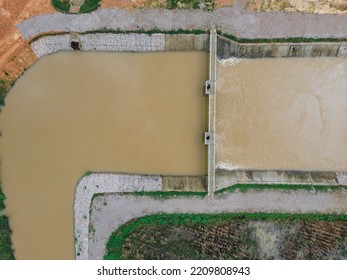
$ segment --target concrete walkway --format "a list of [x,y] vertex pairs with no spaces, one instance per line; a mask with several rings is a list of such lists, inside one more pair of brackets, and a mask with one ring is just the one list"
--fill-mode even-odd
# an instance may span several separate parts
[[347,191],[342,190],[330,193],[318,193],[306,191],[299,191],[291,192],[267,190],[262,192],[252,191],[244,193],[231,193],[213,198],[189,197],[176,197],[169,199],[161,199],[145,196],[141,196],[114,194],[107,194],[96,197],[93,201],[90,219],[89,243],[88,256],[89,259],[102,259],[105,254],[105,250],[106,244],[111,234],[121,225],[132,219],[146,215],[157,213],[212,213],[235,212],[285,212],[306,213],[310,212],[331,213],[347,213]]
[[116,193],[142,191],[148,192],[153,191],[161,191],[162,187],[162,178],[159,176],[119,174],[105,173],[95,173],[83,177],[78,183],[76,188],[74,208],[74,221],[75,229],[74,227],[75,239],[75,251],[76,259],[88,259],[88,243],[89,215],[90,211],[89,211],[92,199],[95,194]]
[[54,14],[38,15],[21,22],[17,26],[26,40],[36,36],[41,33],[54,31],[79,32],[107,29],[127,31],[132,30],[146,30],[159,29],[165,31],[179,29],[189,30],[194,29],[209,30],[211,26],[214,26],[220,31],[244,38],[268,38],[301,37],[347,38],[347,14],[334,15],[332,14],[311,14],[295,13],[273,12],[269,13],[259,12],[250,12],[246,10],[242,3],[238,2],[235,6],[221,8],[212,12],[208,12],[199,10],[175,10],[153,9],[99,9],[91,13],[75,15],[58,13]]

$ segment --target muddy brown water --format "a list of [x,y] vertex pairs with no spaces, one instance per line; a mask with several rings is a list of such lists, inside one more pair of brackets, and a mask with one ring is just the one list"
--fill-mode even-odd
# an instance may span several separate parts
[[218,167],[232,170],[237,168],[254,169],[270,169],[336,171],[347,171],[347,58],[284,58],[282,59],[263,59],[243,60],[233,59],[219,63],[217,71],[218,82],[217,86],[216,161]]
[[206,99],[202,91],[206,75],[207,58],[205,53],[164,53],[142,54],[108,53],[88,53],[75,52],[50,55],[41,59],[19,79],[7,97],[6,104],[0,115],[1,138],[1,168],[3,189],[7,197],[6,205],[11,227],[16,259],[74,259],[73,204],[76,183],[86,171],[106,171],[145,174],[196,175],[205,174],[205,147],[202,140],[202,136],[205,126]]

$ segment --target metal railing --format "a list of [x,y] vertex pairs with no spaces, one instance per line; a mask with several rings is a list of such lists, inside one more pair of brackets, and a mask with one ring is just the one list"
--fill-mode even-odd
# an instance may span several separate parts
[[215,29],[211,29],[210,34],[210,45],[209,68],[209,87],[207,92],[208,94],[208,131],[205,135],[205,142],[208,146],[208,176],[207,183],[208,193],[210,196],[214,193],[216,188],[215,175],[215,134],[216,120],[215,122],[216,114],[216,64],[217,34]]

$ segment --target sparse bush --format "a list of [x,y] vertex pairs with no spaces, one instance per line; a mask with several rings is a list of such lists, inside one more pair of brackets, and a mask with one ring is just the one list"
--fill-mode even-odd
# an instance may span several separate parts
[[85,0],[84,4],[82,5],[80,9],[80,13],[87,13],[97,9],[98,8],[100,4],[100,0]]
[[70,8],[71,4],[70,6],[70,0],[52,0],[52,4],[54,8],[58,11],[65,13],[69,13]]

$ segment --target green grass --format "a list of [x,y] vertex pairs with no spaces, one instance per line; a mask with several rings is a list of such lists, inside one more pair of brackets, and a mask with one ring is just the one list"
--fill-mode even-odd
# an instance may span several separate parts
[[[14,259],[14,253],[12,248],[11,237],[11,231],[9,226],[8,219],[6,216],[0,216],[0,260],[9,260]],[[0,186],[0,211],[4,210],[5,206],[4,204],[5,196],[2,192]]]
[[81,6],[80,11],[80,13],[87,13],[97,9],[98,8],[100,4],[100,0],[85,0],[85,3]]
[[131,193],[132,195],[139,196],[147,196],[155,198],[161,198],[165,199],[166,198],[170,198],[180,196],[178,197],[186,196],[190,196],[205,197],[207,194],[207,192],[187,192],[167,191],[157,191],[151,192],[140,191]]
[[[217,33],[222,36],[226,38],[242,44],[243,43],[255,44],[258,43],[308,43],[343,42],[347,42],[347,38],[308,38],[300,37],[278,38],[273,38],[269,39],[265,38],[252,39],[246,38],[239,38],[231,34],[229,34],[218,31]],[[89,31],[78,33],[82,35],[87,34],[109,33],[118,34],[129,34],[133,33],[142,34],[152,34],[156,33],[169,34],[175,35],[176,34],[191,34],[195,35],[204,34],[208,34],[210,30],[199,30],[201,29],[193,30],[176,29],[174,30],[164,31],[159,29],[143,30],[141,29],[139,24],[136,28],[140,28],[137,30],[133,30],[127,31],[108,29],[104,29],[92,31]],[[60,33],[41,34],[36,37],[31,39],[28,43],[31,43],[43,37],[48,36],[60,35],[69,34],[69,32],[58,32]]]
[[315,190],[319,192],[322,192],[335,191],[342,188],[339,186],[328,186],[306,185],[296,185],[276,184],[237,184],[218,191],[217,190],[216,194],[219,194],[227,192],[233,192],[238,189],[239,191],[244,192],[248,191],[249,190],[257,190],[261,191],[269,189],[278,190],[284,190],[288,191],[295,190]]
[[218,34],[228,39],[230,39],[236,42],[241,43],[303,43],[334,42],[346,42],[347,38],[311,38],[299,37],[277,38],[259,38],[255,39],[243,38],[239,38],[233,35],[217,31]]
[[168,30],[164,31],[156,28],[149,30],[145,30],[141,29],[139,25],[136,27],[140,29],[137,30],[133,30],[125,31],[117,29],[104,29],[92,31],[88,31],[79,33],[80,34],[94,34],[103,33],[124,34],[133,34],[131,33],[140,34],[153,34],[157,33],[168,34],[191,34],[195,35],[204,34],[208,34],[208,30],[186,30],[182,29]]
[[0,213],[3,209],[4,210],[5,207],[4,202],[5,198],[6,198],[4,194],[1,192],[1,187],[0,190]]
[[69,13],[70,7],[70,1],[68,0],[52,0],[52,4],[55,9],[60,12],[67,13]]
[[11,238],[11,232],[8,221],[8,218],[4,216],[0,216],[0,260],[13,260],[14,258],[14,252],[12,247]]
[[112,260],[119,260],[123,259],[122,250],[125,240],[139,228],[146,226],[156,227],[171,226],[180,226],[196,224],[201,225],[214,224],[237,219],[241,219],[245,221],[255,220],[258,221],[286,221],[291,222],[307,219],[318,221],[327,221],[331,222],[336,221],[347,221],[347,215],[339,215],[317,214],[312,213],[304,214],[274,213],[225,213],[223,214],[156,214],[142,217],[128,222],[120,226],[110,237],[107,243],[107,252],[103,259]]
[[0,80],[0,107],[5,105],[5,99],[7,91],[6,84],[4,81]]
[[[269,39],[263,38],[254,39],[244,38],[239,38],[233,35],[224,33],[219,31],[217,33],[222,36],[226,38],[242,44],[243,43],[251,44],[262,43],[308,43],[343,42],[347,42],[347,38],[308,38],[300,37],[278,38],[273,38]],[[141,30],[143,29],[126,31],[109,29],[100,29],[102,30],[89,31],[78,33],[82,35],[87,34],[109,33],[118,34],[129,34],[133,33],[140,34],[151,34],[158,33],[175,35],[176,34],[190,34],[195,35],[204,34],[208,34],[210,30],[199,30],[201,29],[193,30],[176,29],[174,30],[164,31],[159,29]],[[29,42],[30,43],[34,42],[42,37],[60,35],[69,34],[69,32],[57,32],[59,33],[41,34],[36,37],[31,39]],[[136,28],[140,28],[139,24]]]

